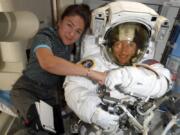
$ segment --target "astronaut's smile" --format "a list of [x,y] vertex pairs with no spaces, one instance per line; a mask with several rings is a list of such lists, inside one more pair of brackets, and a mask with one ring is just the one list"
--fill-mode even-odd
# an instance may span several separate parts
[[130,43],[127,41],[117,41],[113,46],[113,54],[120,64],[126,64],[130,62],[131,58],[135,55],[136,51],[136,44],[134,42]]

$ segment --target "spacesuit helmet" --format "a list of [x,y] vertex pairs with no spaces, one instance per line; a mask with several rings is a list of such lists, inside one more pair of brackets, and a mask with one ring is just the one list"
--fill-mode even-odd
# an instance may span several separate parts
[[142,24],[134,22],[127,22],[115,26],[111,28],[106,32],[105,37],[104,36],[105,41],[104,46],[105,44],[105,49],[106,53],[111,61],[111,62],[115,63],[119,65],[131,65],[134,63],[136,63],[142,59],[145,53],[148,46],[148,42],[150,33],[148,31],[146,27]]

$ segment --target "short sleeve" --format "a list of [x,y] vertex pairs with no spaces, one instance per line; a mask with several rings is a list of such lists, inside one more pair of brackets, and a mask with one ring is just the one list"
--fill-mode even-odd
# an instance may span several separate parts
[[38,48],[47,48],[51,50],[52,48],[52,44],[50,38],[46,35],[41,34],[37,34],[33,41],[31,49],[31,50],[34,54]]

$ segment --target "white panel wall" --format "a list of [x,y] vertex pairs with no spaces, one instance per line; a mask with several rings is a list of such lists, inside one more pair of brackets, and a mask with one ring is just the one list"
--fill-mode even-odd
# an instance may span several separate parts
[[10,11],[25,10],[30,11],[36,14],[38,17],[42,25],[50,24],[51,22],[51,6],[50,1],[52,0],[0,0],[0,11]]
[[[103,4],[108,3],[112,0],[83,0],[83,2],[89,5],[90,5],[91,9],[93,9]],[[149,4],[152,5],[150,4],[155,5],[160,5],[165,2],[170,0],[122,0],[125,1],[134,1],[141,2],[147,4]],[[117,1],[123,1],[121,0],[114,0]]]
[[[34,13],[38,18],[40,22],[40,27],[45,27],[43,26],[51,25],[52,20],[51,13],[51,0],[0,0],[0,11],[3,15],[5,12],[22,11],[29,11]],[[1,52],[2,50],[2,42],[0,42],[0,85],[0,90],[10,90],[12,86],[17,79],[21,74],[23,69],[24,69],[26,61],[26,53],[25,55],[26,48],[29,48],[31,44],[28,44],[28,41],[24,42],[26,43],[20,44],[23,46],[18,46],[16,47],[20,47],[20,52],[13,48],[15,46],[15,42],[8,42],[12,44],[12,52],[6,52],[7,58],[11,58],[10,57],[13,52],[15,55],[18,54],[23,54],[22,56],[24,60],[22,60],[14,62],[10,62],[6,60],[2,60],[2,54],[4,57],[4,52]],[[3,22],[2,18],[0,20],[1,21]],[[26,32],[24,31],[22,30],[22,32]],[[6,46],[5,42],[4,45]],[[19,42],[21,41],[16,41]]]

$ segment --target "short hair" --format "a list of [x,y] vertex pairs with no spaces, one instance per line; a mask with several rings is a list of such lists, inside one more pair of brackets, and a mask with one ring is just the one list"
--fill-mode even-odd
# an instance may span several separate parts
[[86,4],[73,4],[75,5],[71,5],[67,7],[64,11],[61,16],[61,20],[62,20],[67,16],[73,16],[77,15],[81,17],[84,21],[85,26],[84,31],[85,32],[90,26],[91,18],[91,14],[90,7]]

